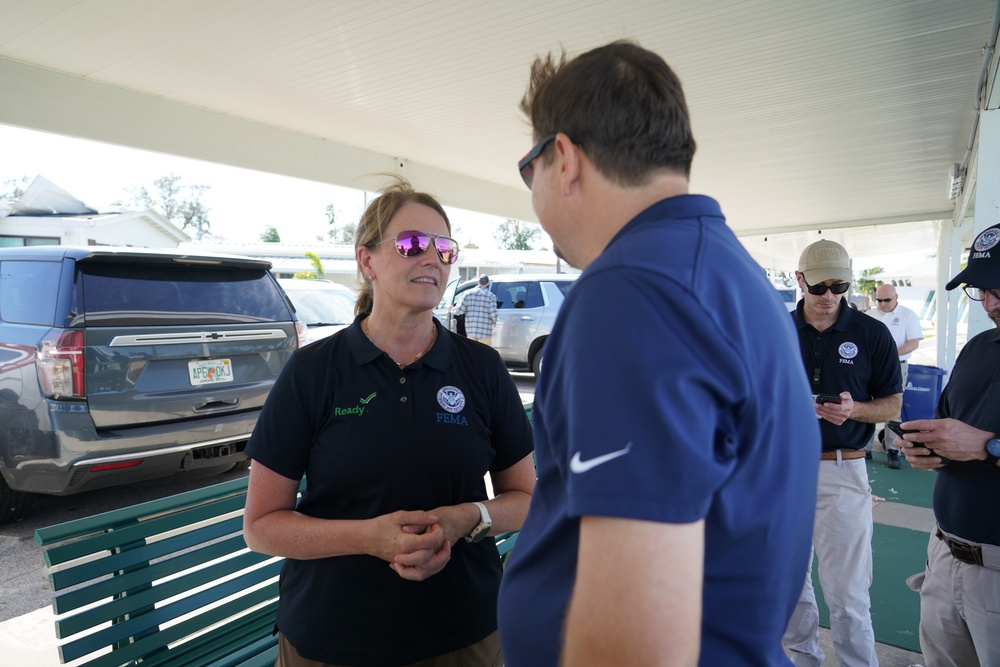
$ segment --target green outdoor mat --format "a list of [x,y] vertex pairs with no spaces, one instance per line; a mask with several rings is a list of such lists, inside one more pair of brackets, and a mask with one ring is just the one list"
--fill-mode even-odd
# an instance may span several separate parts
[[916,470],[910,467],[906,461],[902,460],[902,469],[890,469],[886,467],[886,453],[876,451],[867,463],[869,482],[873,494],[891,502],[897,502],[931,509],[933,488],[937,476],[937,472]]
[[[872,606],[871,610],[873,626],[877,642],[920,653],[918,637],[919,613],[919,595],[908,588],[905,582],[906,578],[924,569],[929,533],[875,523],[872,548],[874,565],[872,586],[870,590]],[[820,613],[820,625],[829,628],[829,612],[822,595],[817,576],[817,564],[814,557],[812,576]]]

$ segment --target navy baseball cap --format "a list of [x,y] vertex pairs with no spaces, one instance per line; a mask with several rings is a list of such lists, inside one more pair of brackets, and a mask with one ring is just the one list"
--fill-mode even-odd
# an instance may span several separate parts
[[988,289],[994,289],[1000,287],[1000,246],[1000,225],[994,225],[981,232],[975,239],[971,247],[966,267],[946,285],[946,290],[950,291],[962,284]]

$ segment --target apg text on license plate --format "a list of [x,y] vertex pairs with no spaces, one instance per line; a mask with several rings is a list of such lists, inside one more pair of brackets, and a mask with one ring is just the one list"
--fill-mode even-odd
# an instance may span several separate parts
[[190,381],[193,386],[229,382],[234,381],[232,364],[230,359],[215,359],[211,360],[202,360],[192,361],[188,362]]

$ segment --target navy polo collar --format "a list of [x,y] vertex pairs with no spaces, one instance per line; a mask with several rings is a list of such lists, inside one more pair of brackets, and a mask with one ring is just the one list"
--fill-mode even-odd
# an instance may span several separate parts
[[[373,362],[385,353],[371,342],[365,334],[361,326],[361,321],[369,315],[363,314],[356,317],[354,321],[344,333],[347,339],[350,351],[355,362],[360,366]],[[453,342],[448,332],[436,318],[431,318],[437,330],[437,338],[432,348],[420,359],[401,370],[418,369],[424,364],[441,371],[446,370],[450,359]]]

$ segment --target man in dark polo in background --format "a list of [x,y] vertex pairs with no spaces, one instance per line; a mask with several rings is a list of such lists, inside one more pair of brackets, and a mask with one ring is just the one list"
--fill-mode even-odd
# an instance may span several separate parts
[[[878,665],[871,619],[869,590],[872,578],[872,497],[868,482],[864,448],[874,432],[874,423],[886,421],[900,412],[902,393],[897,347],[885,325],[850,307],[844,296],[852,280],[851,260],[845,248],[835,242],[824,240],[809,245],[802,253],[796,274],[803,296],[792,315],[798,334],[802,360],[817,401],[815,408],[820,424],[822,443],[813,543],[818,560],[818,575],[830,613],[832,640],[840,665]],[[796,667],[820,667],[825,657],[818,640],[818,608],[809,572],[782,642]],[[824,401],[823,395],[839,397],[840,402]]]
[[1000,473],[1000,280],[1000,224],[984,230],[975,238],[966,268],[945,286],[949,291],[961,284],[971,300],[980,301],[996,328],[979,334],[968,341],[959,355],[936,408],[936,419],[904,422],[903,429],[919,431],[898,439],[907,460],[914,468],[938,471],[932,500],[938,528],[929,540],[926,570],[907,581],[921,595],[920,644],[927,667],[980,665],[1000,666]]

